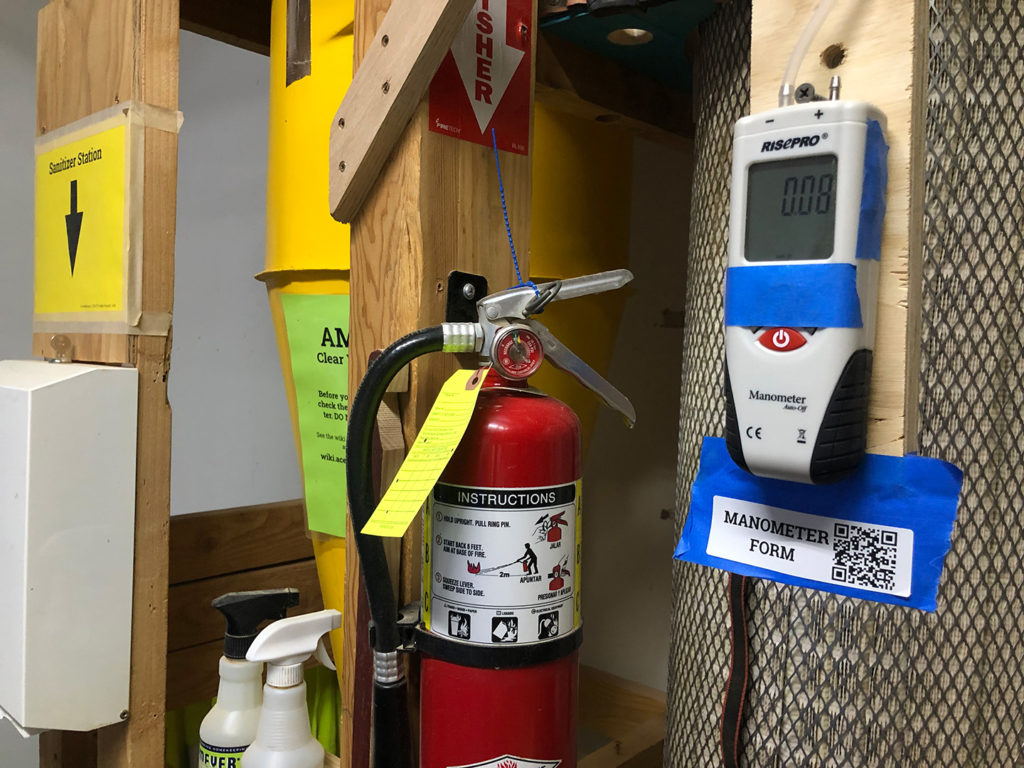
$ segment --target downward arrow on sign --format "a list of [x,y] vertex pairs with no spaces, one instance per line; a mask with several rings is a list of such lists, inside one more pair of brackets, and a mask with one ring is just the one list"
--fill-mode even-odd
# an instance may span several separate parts
[[478,0],[456,38],[451,49],[458,70],[471,104],[481,132],[485,131],[525,53],[507,44],[507,0]]
[[77,251],[81,229],[83,213],[77,210],[77,180],[70,181],[70,212],[65,217],[71,273],[73,276],[77,255]]

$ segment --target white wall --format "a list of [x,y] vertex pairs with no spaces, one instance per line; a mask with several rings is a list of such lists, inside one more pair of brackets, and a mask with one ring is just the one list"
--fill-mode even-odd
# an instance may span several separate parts
[[173,418],[171,512],[177,514],[297,498],[303,494],[265,286],[252,277],[263,269],[265,254],[265,205],[269,58],[184,32],[181,36],[180,104],[185,120],[180,134],[175,279],[174,331],[169,392]]
[[583,662],[661,690],[666,688],[671,606],[671,558],[674,548],[673,519],[677,454],[683,303],[693,153],[673,150],[639,139],[635,141],[630,252],[630,268],[636,276],[623,315],[608,378],[632,400],[638,414],[635,428],[628,430],[618,415],[602,407],[584,468],[584,627]]
[[[5,0],[0,15],[0,160],[0,359],[28,357],[31,347],[33,220],[33,151],[35,112],[35,13],[42,4],[41,0]],[[4,768],[35,768],[38,764],[38,739],[22,740],[7,720],[0,722],[0,765]]]

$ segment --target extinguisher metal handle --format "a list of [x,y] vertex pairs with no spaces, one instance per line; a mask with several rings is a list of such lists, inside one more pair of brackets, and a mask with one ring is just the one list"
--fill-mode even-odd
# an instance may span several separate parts
[[636,419],[635,410],[630,400],[614,386],[557,339],[544,325],[532,318],[524,321],[539,337],[543,346],[546,359],[559,369],[570,375],[586,388],[592,391],[608,406],[622,415],[630,427],[634,426]]
[[[525,285],[494,293],[480,300],[477,305],[480,321],[483,325],[501,319],[518,321],[528,318],[532,312],[539,311],[549,302],[566,300],[617,289],[629,283],[633,279],[633,275],[628,269],[617,269],[599,273],[545,283],[533,287]],[[543,301],[538,302],[538,296],[543,297]]]

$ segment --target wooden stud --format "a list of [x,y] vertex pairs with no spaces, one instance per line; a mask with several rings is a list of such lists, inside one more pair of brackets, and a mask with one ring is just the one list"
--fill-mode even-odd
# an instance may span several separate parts
[[666,696],[663,692],[592,667],[580,666],[580,720],[589,729],[613,738],[624,736],[637,727],[665,714]]
[[[55,0],[40,10],[37,52],[37,133],[41,135],[128,99],[176,111],[178,94],[178,36],[179,8],[177,0]],[[130,700],[126,722],[103,729],[98,736],[98,764],[108,768],[161,764],[164,754],[165,665],[166,661],[169,492],[170,464],[170,410],[167,400],[170,336],[166,337],[135,337],[128,340],[128,360],[140,373],[139,420]],[[173,253],[176,195],[177,135],[146,127],[143,223],[144,244],[142,311],[170,314],[173,302]]]
[[[225,628],[223,615],[211,607],[211,601],[219,595],[236,591],[293,587],[300,590],[300,604],[291,613],[305,613],[322,610],[323,605],[314,558],[291,563],[235,573],[173,586],[169,592],[168,625],[168,651],[171,652],[223,638]],[[215,667],[207,671],[213,674]]]
[[298,500],[175,516],[170,521],[170,585],[308,559],[314,554],[306,530],[306,519],[303,501]]
[[219,678],[217,671],[219,664],[219,659],[223,652],[223,639],[172,652],[166,656],[166,708],[170,711],[210,698],[216,694]]
[[[443,322],[447,276],[453,268],[485,275],[494,290],[516,283],[504,227],[492,149],[429,132],[426,102],[420,104],[352,224],[352,346],[350,350],[350,391],[355,392],[372,350],[382,348],[414,329]],[[357,558],[351,534],[347,541],[346,605],[342,697],[342,764],[348,766],[355,705],[356,639],[366,634],[367,616],[352,608],[358,605]],[[434,355],[423,358],[413,366],[408,394],[400,398],[406,445],[411,443],[444,379],[456,365],[450,356]],[[502,170],[513,236],[520,247],[521,269],[528,274],[531,157],[501,152]],[[357,66],[377,38],[378,27],[391,5],[390,0],[357,0],[354,35]],[[421,535],[416,524],[403,540],[402,597],[419,595]]]
[[410,119],[475,0],[396,0],[382,22],[375,43],[367,51],[334,119],[329,147],[330,204],[334,217],[341,222],[351,222],[376,180],[380,171]]
[[663,764],[664,739],[666,728],[666,719],[664,713],[636,727],[621,737],[617,737],[603,747],[581,758],[578,763],[578,768],[661,768]]
[[[924,102],[923,63],[927,50],[922,36],[927,29],[928,10],[924,0],[875,1],[836,6],[813,41],[794,85],[811,81],[819,92],[826,91],[831,75],[842,77],[842,98],[870,101],[888,115],[887,137],[889,142],[887,208],[883,234],[878,316],[869,412],[868,448],[869,452],[901,455],[916,448],[918,384],[920,353],[921,213]],[[784,3],[756,0],[753,7],[751,69],[751,112],[775,108],[781,77],[791,50],[819,0],[796,0]],[[842,62],[835,68],[826,67],[822,54],[832,44],[842,49]]]
[[[64,335],[72,342],[72,356],[76,361],[96,363],[125,364],[130,361],[129,340],[128,335],[116,334],[69,333]],[[55,356],[51,341],[53,333],[34,333],[32,341],[32,355],[49,359]]]

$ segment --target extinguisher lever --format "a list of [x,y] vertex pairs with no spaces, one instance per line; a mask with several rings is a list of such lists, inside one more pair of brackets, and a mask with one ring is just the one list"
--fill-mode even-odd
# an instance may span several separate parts
[[621,288],[634,278],[628,269],[617,269],[583,276],[564,279],[538,285],[534,288],[526,285],[519,286],[492,294],[480,300],[477,305],[481,324],[485,326],[496,320],[520,321],[542,310],[547,303],[554,301],[562,301]]
[[636,419],[635,410],[630,400],[614,386],[557,339],[543,324],[531,318],[524,321],[541,339],[546,359],[559,369],[570,375],[586,388],[592,391],[608,406],[622,415],[630,428],[634,426]]

